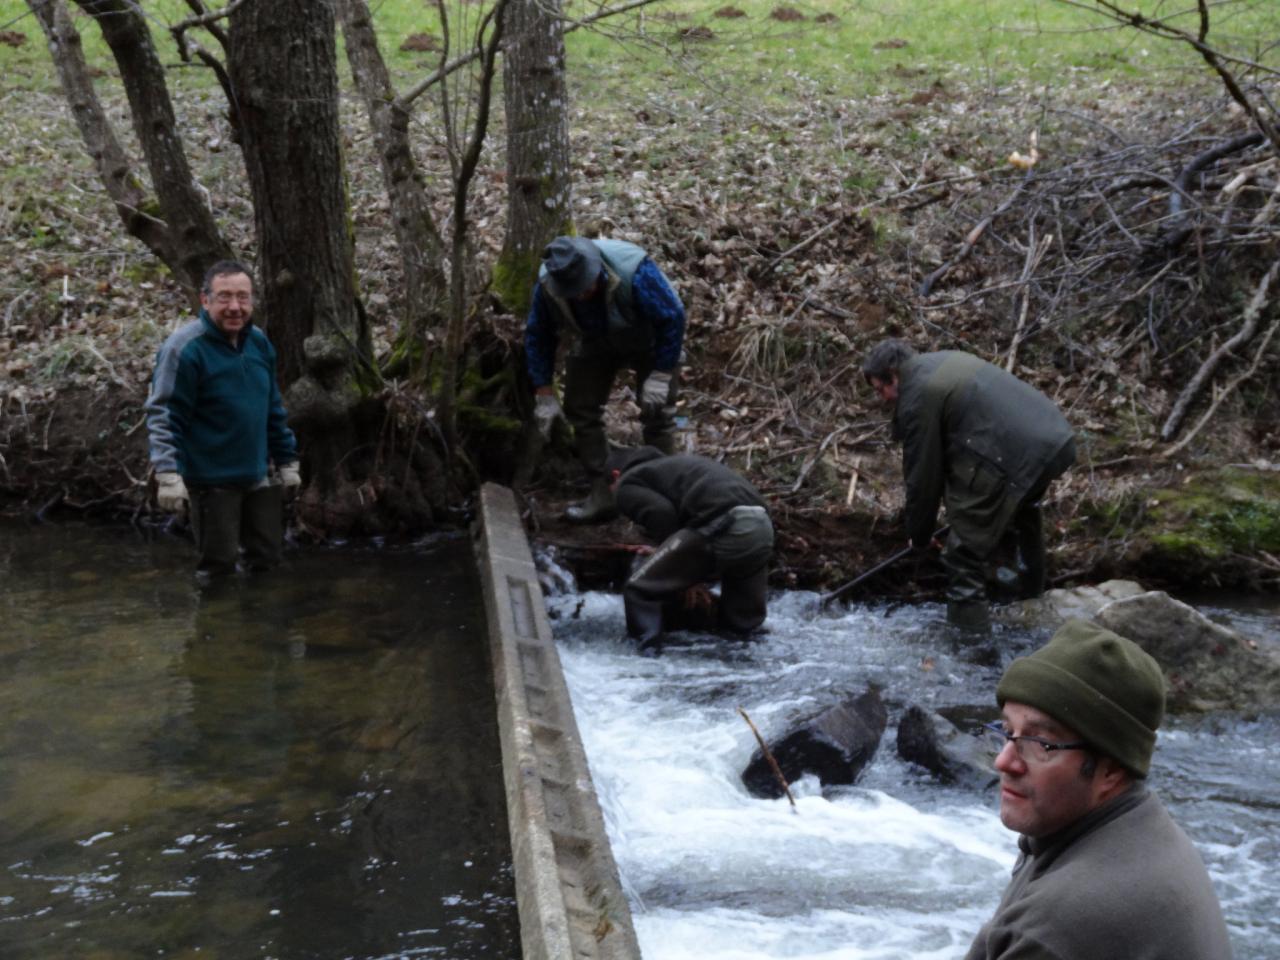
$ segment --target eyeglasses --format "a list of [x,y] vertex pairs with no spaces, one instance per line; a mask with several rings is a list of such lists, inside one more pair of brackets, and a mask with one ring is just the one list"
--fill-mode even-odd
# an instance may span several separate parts
[[1011,742],[1019,758],[1028,763],[1043,764],[1051,761],[1056,751],[1086,749],[1089,745],[1082,741],[1068,742],[1053,742],[1040,737],[1029,735],[1011,735],[1000,722],[985,723],[973,731],[974,735],[982,739],[987,746],[998,754],[1004,748],[1005,744]]
[[234,301],[241,304],[247,304],[252,302],[252,294],[245,292],[234,292],[222,291],[213,295],[211,299],[216,303],[220,305],[228,305]]

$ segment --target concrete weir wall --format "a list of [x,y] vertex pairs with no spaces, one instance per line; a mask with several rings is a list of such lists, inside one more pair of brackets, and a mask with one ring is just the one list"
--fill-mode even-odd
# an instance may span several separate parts
[[475,534],[489,629],[523,955],[526,960],[628,960],[641,957],[630,913],[611,851],[545,610],[541,589],[512,491],[492,483],[483,486]]

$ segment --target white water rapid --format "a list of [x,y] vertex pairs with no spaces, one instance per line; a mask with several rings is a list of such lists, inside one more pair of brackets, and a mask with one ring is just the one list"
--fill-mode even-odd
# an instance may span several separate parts
[[[973,652],[949,648],[938,632],[939,608],[853,608],[836,616],[813,617],[814,595],[795,593],[772,598],[767,636],[746,644],[688,635],[658,658],[642,658],[625,639],[620,597],[599,592],[551,597],[549,607],[578,722],[646,960],[909,960],[956,960],[997,904],[1014,860],[1014,838],[997,819],[995,791],[943,786],[895,754],[896,722],[907,705],[992,704],[995,682],[1007,661],[1041,644],[1047,634],[998,633],[998,662],[972,663]],[[1215,755],[1221,731],[1201,724],[1163,732],[1155,763],[1151,786],[1164,798],[1205,855],[1231,927],[1237,960],[1277,956],[1280,835],[1271,788],[1280,773],[1280,761],[1255,757],[1255,768],[1243,783],[1222,768],[1191,776],[1199,758]],[[875,758],[855,786],[825,789],[809,777],[792,786],[798,802],[753,799],[738,779],[757,743],[736,708],[743,707],[767,738],[781,735],[793,721],[863,692],[869,683],[881,688],[890,722]],[[1251,735],[1275,738],[1274,720]],[[1232,719],[1232,731],[1250,726]]]

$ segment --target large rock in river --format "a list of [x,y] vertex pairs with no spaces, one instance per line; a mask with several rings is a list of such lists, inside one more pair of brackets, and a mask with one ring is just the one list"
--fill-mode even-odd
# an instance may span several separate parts
[[1068,619],[1092,620],[1103,607],[1117,600],[1139,595],[1145,592],[1142,586],[1132,580],[1109,580],[1101,584],[1049,590],[1041,597],[995,608],[992,616],[1000,622],[1025,628],[1041,627],[1054,630]]
[[[807,773],[817,775],[824,786],[852,784],[874,755],[887,723],[887,711],[877,691],[870,689],[858,697],[840,704],[804,721],[770,745],[770,750],[788,784]],[[780,798],[784,793],[761,750],[757,749],[741,775],[742,781],[750,793],[757,797]]]
[[[988,788],[999,778],[994,769],[995,753],[988,748],[985,741],[962,729],[946,717],[914,705],[906,710],[899,722],[897,734],[897,752],[902,759],[923,766],[944,782],[961,784],[977,788]],[[968,726],[976,726],[979,721],[973,718]]]
[[1171,712],[1189,711],[1274,709],[1280,706],[1280,661],[1272,651],[1258,649],[1255,641],[1213,622],[1192,607],[1156,590],[1108,603],[1093,618],[1096,623],[1139,644],[1163,667],[1168,685],[1167,709]]

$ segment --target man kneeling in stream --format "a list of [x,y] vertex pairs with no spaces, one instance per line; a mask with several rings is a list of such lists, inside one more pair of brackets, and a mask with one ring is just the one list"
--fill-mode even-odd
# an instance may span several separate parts
[[652,446],[614,451],[607,465],[620,513],[639,525],[660,545],[636,566],[623,589],[628,635],[636,639],[642,653],[660,653],[664,604],[681,599],[686,590],[717,579],[722,586],[717,618],[718,626],[743,635],[759,627],[766,618],[767,564],[773,547],[773,528],[761,496],[744,478],[718,462],[693,454],[666,455]]

